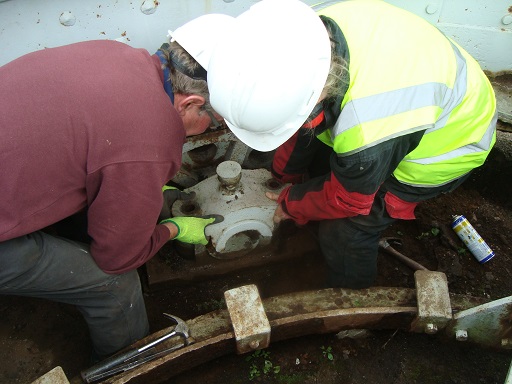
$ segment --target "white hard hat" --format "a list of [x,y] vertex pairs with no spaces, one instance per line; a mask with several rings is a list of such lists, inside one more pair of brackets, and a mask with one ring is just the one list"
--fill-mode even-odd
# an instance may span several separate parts
[[276,148],[290,138],[306,120],[318,101],[326,81],[330,65],[331,50],[329,36],[320,18],[310,7],[298,0],[262,0],[236,18],[223,38],[214,48],[207,70],[207,75],[211,106],[225,119],[228,126],[241,141],[258,151],[270,151]]
[[207,14],[196,18],[179,27],[173,31],[168,30],[168,37],[171,41],[176,41],[205,69],[207,69],[212,50],[215,44],[222,39],[222,35],[227,28],[235,21],[234,17],[223,14]]

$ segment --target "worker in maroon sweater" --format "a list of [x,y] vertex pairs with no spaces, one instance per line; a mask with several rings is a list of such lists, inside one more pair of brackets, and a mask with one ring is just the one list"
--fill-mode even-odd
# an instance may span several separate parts
[[[175,239],[190,243],[206,243],[204,228],[217,218],[179,218],[157,222],[164,205],[163,188],[181,167],[182,147],[186,137],[204,132],[220,116],[211,109],[205,71],[208,55],[208,45],[218,28],[232,19],[225,15],[209,15],[186,24],[172,33],[171,43],[154,55],[115,41],[89,41],[30,53],[0,67],[0,293],[43,298],[76,305],[88,323],[95,353],[102,358],[145,336],[149,330],[137,269],[152,257],[168,240]],[[89,244],[75,242],[40,231],[79,212],[86,212]],[[198,51],[195,61],[185,49]]]

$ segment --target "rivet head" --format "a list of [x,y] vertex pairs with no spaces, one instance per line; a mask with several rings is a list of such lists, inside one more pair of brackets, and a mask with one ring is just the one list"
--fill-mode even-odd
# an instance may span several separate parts
[[158,5],[158,1],[154,0],[144,0],[142,4],[141,5],[141,12],[147,15],[152,14],[156,11]]
[[429,334],[433,334],[437,333],[438,329],[436,325],[431,323],[430,323],[425,326],[425,333]]
[[72,26],[74,25],[76,21],[76,17],[74,15],[71,11],[66,11],[62,12],[59,18],[59,21],[62,25],[67,26]]
[[510,25],[512,22],[512,15],[508,14],[508,15],[503,16],[501,20],[504,25]]
[[457,341],[467,341],[468,337],[467,331],[465,330],[457,330],[455,336]]
[[437,4],[428,4],[425,10],[427,14],[433,14],[437,12],[438,11],[438,7]]
[[258,340],[254,340],[249,343],[250,348],[254,350],[258,348],[260,343],[259,342]]

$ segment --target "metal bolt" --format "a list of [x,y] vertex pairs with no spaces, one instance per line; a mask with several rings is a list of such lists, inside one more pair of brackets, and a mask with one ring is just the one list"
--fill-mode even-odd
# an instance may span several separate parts
[[256,350],[259,346],[260,344],[258,340],[254,340],[250,342],[249,345],[251,349]]
[[436,325],[431,323],[430,323],[425,326],[425,333],[429,334],[433,334],[437,333],[438,329]]
[[239,183],[241,179],[241,168],[240,164],[234,161],[224,161],[217,166],[216,172],[219,180],[223,189],[229,191],[235,190]]
[[468,335],[466,330],[457,330],[455,336],[457,341],[466,341],[468,339]]

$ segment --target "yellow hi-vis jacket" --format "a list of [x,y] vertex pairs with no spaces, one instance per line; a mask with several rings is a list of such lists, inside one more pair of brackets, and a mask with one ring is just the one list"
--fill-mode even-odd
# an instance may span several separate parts
[[[459,46],[441,33],[434,26],[412,14],[379,0],[350,0],[331,5],[332,1],[316,7],[318,15],[324,15],[332,19],[338,24],[346,39],[350,55],[349,71],[350,83],[341,104],[341,113],[334,126],[318,137],[332,147],[339,157],[348,156],[388,140],[414,132],[426,130],[418,146],[403,159],[393,173],[394,177],[402,183],[419,187],[430,187],[441,186],[461,177],[484,162],[496,139],[495,128],[497,117],[495,96],[491,84],[475,60]],[[386,22],[384,29],[379,26],[390,17],[394,23]],[[361,28],[361,20],[372,28]]]

